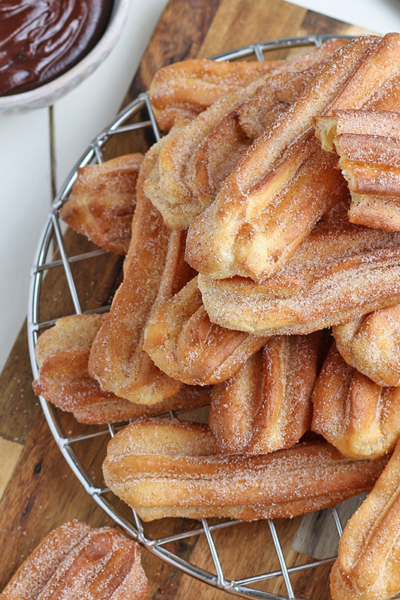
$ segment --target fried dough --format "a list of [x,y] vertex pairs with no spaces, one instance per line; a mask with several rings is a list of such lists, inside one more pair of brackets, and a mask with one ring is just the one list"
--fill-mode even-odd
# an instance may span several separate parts
[[338,350],[347,363],[371,379],[379,386],[400,386],[400,339],[399,335],[400,313],[400,305],[395,306],[377,311],[351,322],[333,327],[333,334],[335,338]]
[[367,498],[348,522],[343,532],[339,545],[338,557],[332,568],[331,577],[331,592],[333,600],[388,600],[400,592],[400,573],[399,569],[400,553],[399,539],[400,509],[399,493],[400,487],[400,446],[398,443],[392,457]]
[[279,273],[260,284],[246,278],[236,277],[229,279],[215,280],[203,275],[198,275],[198,283],[205,308],[212,322],[221,326],[260,335],[305,334],[333,325],[347,322],[378,309],[400,304],[400,234],[371,229],[341,221],[333,222],[329,220],[318,224]]
[[[261,84],[266,83],[272,102],[281,104],[274,85],[269,82],[283,73],[303,71],[311,66],[324,60],[339,47],[348,42],[344,40],[333,40],[305,55],[284,63],[266,75],[242,88],[218,100],[176,134],[171,135],[160,151],[158,159],[146,183],[145,192],[162,214],[167,225],[173,228],[185,228],[212,202],[222,180],[235,165],[236,161],[251,141],[238,128],[234,111],[256,92]],[[210,172],[205,177],[207,182],[209,176],[212,182],[206,190],[202,181],[206,167],[202,163],[205,157],[211,165]],[[233,118],[223,124],[219,123],[229,115]],[[230,128],[230,136],[221,135],[221,126],[224,133]]]
[[237,275],[250,277],[256,281],[262,281],[276,273],[285,263],[309,233],[317,220],[348,193],[344,180],[335,167],[336,161],[334,157],[318,148],[313,139],[313,118],[325,111],[378,43],[378,38],[365,36],[351,41],[328,59],[302,95],[288,109],[272,128],[255,140],[233,171],[225,180],[213,204],[198,217],[190,227],[187,242],[187,260],[198,272],[211,278],[225,278]]
[[39,370],[38,379],[33,382],[33,388],[36,394],[44,397],[51,403],[65,411],[72,412],[77,420],[82,423],[95,424],[113,423],[156,414],[207,405],[210,401],[211,389],[183,386],[179,392],[173,396],[151,405],[136,404],[118,397],[102,389],[97,381],[91,378],[88,373],[88,365],[90,349],[94,339],[105,318],[105,315],[73,315],[58,320],[53,328],[49,329],[40,336],[35,349]]
[[322,435],[346,457],[356,459],[366,459],[377,458],[392,451],[400,435],[400,389],[392,387],[381,387],[346,363],[333,344],[315,385],[312,397],[313,407],[313,415],[312,430]]
[[[373,110],[339,110],[324,120],[324,136],[328,137],[339,157],[339,166],[348,183],[352,199],[349,214],[350,221],[376,228],[396,231],[400,231],[400,119],[398,113],[378,110],[374,105]],[[400,107],[400,98],[396,104]]]
[[78,598],[89,598],[95,600],[145,600],[148,592],[148,581],[141,564],[139,544],[126,538],[115,529],[107,527],[96,529],[76,519],[62,525],[48,534],[20,567],[0,595],[1,600],[29,600],[49,598],[53,600],[72,600]]
[[164,131],[168,131],[178,122],[182,120],[191,120],[222,97],[229,95],[253,82],[277,67],[281,66],[284,61],[255,61],[239,62],[217,61],[202,59],[190,59],[163,67],[155,75],[149,88],[149,96],[158,125]]
[[223,453],[266,454],[273,451],[293,446],[311,426],[312,410],[311,395],[317,374],[317,357],[320,334],[316,333],[309,336],[278,336],[270,339],[261,351],[252,356],[236,374],[224,383],[214,386],[209,417],[209,426],[217,441],[218,450]]
[[143,184],[154,161],[156,149],[147,154],[140,171],[137,189],[137,206],[132,224],[132,238],[128,254],[124,262],[124,280],[114,297],[110,311],[92,346],[89,362],[89,374],[98,381],[103,389],[113,393],[117,396],[138,403],[153,404],[173,395],[179,390],[182,384],[168,377],[157,368],[142,348],[144,330],[158,302],[162,302],[181,288],[193,274],[183,258],[185,239],[185,233],[177,231],[172,232],[166,228],[159,212],[151,203],[143,192]]
[[291,448],[264,455],[252,456],[218,454],[213,436],[206,425],[157,418],[137,421],[116,434],[109,444],[103,470],[106,483],[119,497],[133,507],[145,521],[171,516],[195,518],[214,517],[227,517],[251,520],[263,518],[290,517],[327,507],[358,493],[370,489],[386,464],[386,458],[369,461],[352,461],[343,457],[338,451],[324,441],[314,441],[301,443]]
[[[155,74],[149,89],[149,95],[158,125],[163,131],[168,131],[179,121],[192,119],[221,98],[232,94],[239,89],[247,86],[254,81],[281,67],[296,69],[299,62],[299,58],[286,61],[250,61],[242,62],[216,61],[201,59],[192,59],[172,64],[161,69]],[[311,64],[316,54],[320,61],[327,57],[332,51],[347,42],[343,39],[338,38],[327,42],[303,56],[305,68]]]
[[194,278],[178,293],[155,310],[148,324],[145,334],[144,348],[157,366],[171,377],[190,385],[206,385],[218,383],[226,380],[242,366],[248,358],[262,347],[267,339],[259,336],[251,336],[245,333],[225,329],[211,322],[203,306],[201,296],[197,284],[197,278]]
[[78,169],[78,175],[69,199],[60,209],[60,217],[71,227],[78,232],[85,235],[98,246],[119,254],[126,255],[129,245],[131,234],[131,224],[136,202],[136,184],[140,167],[143,160],[143,154],[137,153],[118,157],[97,165],[89,165]]

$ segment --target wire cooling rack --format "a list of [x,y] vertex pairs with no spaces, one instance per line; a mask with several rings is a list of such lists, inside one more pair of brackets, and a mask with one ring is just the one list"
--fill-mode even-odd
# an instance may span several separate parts
[[[278,533],[279,523],[269,520],[256,523],[257,532],[265,537],[266,554],[275,554],[275,567],[256,574],[247,574],[244,578],[232,573],[232,565],[227,569],[217,549],[219,532],[239,527],[251,527],[248,546],[242,550],[251,556],[252,548],[251,537],[254,533],[254,524],[244,524],[239,521],[213,521],[204,519],[200,521],[173,520],[172,532],[160,539],[155,539],[151,534],[151,524],[144,524],[134,511],[129,510],[104,486],[104,482],[93,474],[92,467],[85,464],[85,458],[91,455],[90,446],[95,446],[94,453],[105,452],[105,444],[121,425],[114,425],[79,428],[77,423],[77,431],[71,431],[71,420],[66,433],[61,413],[41,397],[40,402],[50,429],[66,461],[87,492],[93,499],[116,523],[151,552],[171,565],[208,584],[237,596],[246,598],[276,600],[289,599],[300,600],[294,593],[293,577],[300,572],[317,568],[333,561],[335,557],[323,560],[313,560],[301,564],[289,565]],[[106,312],[109,307],[105,305],[83,312],[72,266],[81,268],[82,264],[106,254],[104,250],[93,250],[79,254],[69,254],[58,212],[61,206],[69,197],[80,167],[103,162],[103,155],[115,136],[144,134],[150,144],[161,137],[152,110],[147,93],[143,93],[119,114],[113,123],[98,135],[75,166],[54,202],[41,236],[32,272],[28,312],[28,337],[30,356],[34,377],[39,376],[34,351],[39,332],[55,323],[56,317],[41,319],[41,301],[43,297],[43,285],[45,276],[55,269],[62,269],[66,279],[65,292],[70,294],[74,313],[91,312]],[[309,45],[318,45],[335,36],[320,35],[271,41],[245,47],[214,57],[215,60],[234,60],[250,57],[263,61],[265,52]],[[196,543],[201,538],[208,552],[207,567],[194,564],[184,555],[188,545]],[[279,595],[258,587],[275,578],[282,578],[286,595]],[[342,529],[337,509],[330,509],[339,537]],[[233,536],[224,536],[224,542],[231,540]],[[53,258],[54,250],[58,251],[58,258]],[[79,451],[83,444],[84,452]]]

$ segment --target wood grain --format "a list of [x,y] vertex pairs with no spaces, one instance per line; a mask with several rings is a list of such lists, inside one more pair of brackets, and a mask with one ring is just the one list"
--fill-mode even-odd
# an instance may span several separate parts
[[[73,517],[81,518],[94,525],[110,524],[110,520],[85,492],[64,461],[51,435],[31,389],[31,373],[24,326],[0,378],[1,395],[0,400],[1,419],[0,434],[6,441],[0,448],[6,455],[12,474],[0,503],[0,546],[3,550],[0,566],[0,590],[35,545],[53,528]],[[164,65],[190,57],[209,57],[233,48],[270,39],[315,33],[336,34],[350,34],[361,33],[356,28],[279,0],[170,0],[145,52],[139,70],[130,87],[125,103],[147,88],[156,70]],[[258,522],[220,530],[215,533],[215,540],[227,577],[244,577],[279,567],[278,559],[272,547],[268,523]],[[149,600],[185,600],[198,597],[204,600],[221,600],[230,596],[226,593],[206,586],[144,552],[143,562],[150,580]],[[105,255],[88,263],[72,265],[82,306],[85,310],[107,304],[120,279],[121,259],[112,255]],[[53,269],[44,279],[40,319],[49,319],[74,312],[62,269]],[[329,564],[312,571],[298,571],[292,578],[296,596],[315,600],[329,600],[328,582]],[[202,536],[188,538],[175,543],[171,548],[193,563],[213,571],[214,567]],[[290,547],[302,519],[277,521],[277,527],[287,563],[294,566],[304,564],[309,558]],[[90,472],[101,481],[100,465],[105,452],[106,437],[100,437],[78,449]],[[115,137],[107,149],[106,156],[144,149],[149,142],[145,134],[136,138],[126,135]],[[155,538],[199,526],[194,521],[167,520],[146,525],[146,531]],[[81,236],[68,231],[67,242],[69,254],[81,253],[94,247]],[[282,576],[261,582],[257,587],[277,594],[287,594]],[[84,432],[86,428],[77,425],[69,415],[62,414],[61,419],[66,432]],[[15,444],[23,448],[18,459]],[[8,452],[7,439],[12,445],[13,453]]]
[[0,468],[0,501],[12,476],[23,448],[22,445],[15,442],[11,442],[0,437],[0,455],[2,458],[2,462]]

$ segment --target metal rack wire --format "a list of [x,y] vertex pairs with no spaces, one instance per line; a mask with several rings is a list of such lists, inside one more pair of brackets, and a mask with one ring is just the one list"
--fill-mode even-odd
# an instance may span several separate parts
[[[78,444],[100,437],[112,437],[120,426],[111,425],[82,434],[70,435],[65,432],[56,409],[41,397],[40,402],[50,429],[66,461],[87,492],[93,499],[116,523],[151,552],[174,567],[210,585],[235,595],[246,598],[270,600],[296,600],[290,576],[297,572],[317,567],[333,561],[335,557],[323,560],[317,560],[290,567],[287,564],[274,520],[267,521],[278,563],[279,569],[243,578],[228,578],[225,573],[215,543],[215,535],[220,529],[236,527],[240,520],[211,524],[204,518],[194,528],[159,539],[153,539],[146,531],[145,525],[133,510],[130,519],[117,507],[116,498],[107,488],[96,482],[80,459],[75,449]],[[72,256],[68,255],[58,216],[59,207],[69,198],[79,168],[91,163],[101,163],[103,159],[103,149],[113,136],[145,129],[151,131],[155,141],[160,135],[151,107],[147,93],[143,93],[119,114],[113,123],[98,135],[75,166],[54,202],[41,236],[31,275],[28,312],[28,339],[31,363],[34,377],[39,376],[34,351],[39,332],[54,323],[56,319],[40,320],[40,306],[43,278],[51,269],[63,268],[75,313],[82,314],[81,304],[70,265],[102,255],[106,251],[100,250]],[[308,36],[272,41],[248,46],[214,57],[215,60],[235,60],[246,57],[254,57],[258,60],[264,60],[264,53],[273,50],[309,45],[318,45],[335,36]],[[195,565],[166,547],[169,543],[183,541],[198,536],[205,536],[215,573]],[[251,587],[256,584],[277,577],[283,577],[288,595],[282,596]],[[337,511],[334,507],[331,512],[339,537],[343,529]],[[144,112],[148,117],[135,123],[128,123],[134,117]],[[53,243],[59,249],[60,259],[52,259]],[[105,312],[108,307],[104,306],[92,312]]]

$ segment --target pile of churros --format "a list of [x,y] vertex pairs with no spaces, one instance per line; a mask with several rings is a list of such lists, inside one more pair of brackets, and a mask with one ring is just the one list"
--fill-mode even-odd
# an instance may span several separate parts
[[[33,390],[84,423],[103,423],[136,419],[110,441],[103,468],[106,484],[146,521],[170,516],[254,519],[295,516],[330,506],[362,491],[372,491],[345,528],[330,582],[334,600],[385,600],[400,592],[400,445],[400,427],[400,33],[379,38],[374,36],[331,40],[301,56],[284,61],[231,63],[191,60],[166,67],[156,74],[149,91],[156,120],[165,134],[144,156],[137,153],[81,169],[71,197],[59,212],[68,224],[104,248],[126,254],[123,280],[107,315],[67,316],[39,337],[36,351],[39,375]],[[211,404],[208,424],[189,423],[155,414]]]

